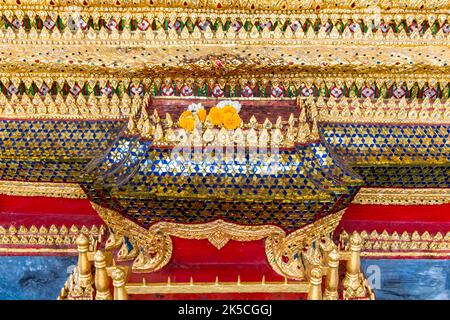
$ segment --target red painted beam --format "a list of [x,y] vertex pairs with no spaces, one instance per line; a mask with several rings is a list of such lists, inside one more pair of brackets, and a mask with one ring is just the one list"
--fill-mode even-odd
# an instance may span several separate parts
[[267,260],[265,252],[264,240],[241,242],[231,240],[220,250],[216,248],[207,240],[191,240],[172,237],[173,245],[173,251],[172,258],[168,265],[156,272],[152,273],[132,273],[128,281],[131,282],[142,282],[143,277],[148,282],[167,282],[169,275],[172,282],[189,282],[191,276],[195,282],[214,282],[217,276],[219,281],[230,282],[236,282],[239,275],[242,282],[260,282],[265,275],[266,281],[284,281],[285,278],[275,273]]
[[71,225],[82,226],[102,225],[103,221],[92,207],[88,199],[73,199],[46,197],[22,196],[18,196],[0,195],[0,225],[4,226],[8,226],[12,225],[18,227],[22,225],[28,228],[32,225],[38,227],[43,226],[48,227],[53,224],[59,227],[63,225],[69,228]]
[[374,230],[381,231],[385,230],[390,233],[394,231],[401,233],[405,231],[410,232],[417,231],[420,233],[427,231],[431,233],[435,233],[440,232],[444,234],[450,230],[450,204],[432,205],[378,205],[350,204],[347,209],[342,219],[338,229],[344,229],[347,231],[370,231]]

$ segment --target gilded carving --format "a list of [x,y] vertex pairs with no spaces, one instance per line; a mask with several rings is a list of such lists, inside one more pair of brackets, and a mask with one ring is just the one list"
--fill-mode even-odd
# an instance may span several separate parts
[[[59,249],[53,246],[68,246],[73,247],[76,243],[76,239],[81,234],[86,234],[89,238],[89,249],[90,251],[94,250],[104,234],[104,227],[93,225],[92,227],[82,226],[77,226],[73,225],[69,228],[63,225],[59,227],[53,224],[49,228],[42,226],[38,227],[34,225],[27,227],[23,225],[16,227],[14,225],[6,226],[0,226],[0,245],[6,245],[10,252],[19,251],[30,246],[48,247],[57,252]],[[31,247],[30,252],[34,250]]]
[[0,180],[0,194],[15,196],[36,196],[53,197],[81,199],[86,199],[87,197],[83,190],[78,184],[60,183],[31,182],[21,181],[8,181]]
[[171,236],[175,236],[188,239],[208,239],[208,241],[218,249],[221,249],[229,240],[242,241],[253,241],[262,239],[272,235],[280,235],[285,233],[281,228],[274,226],[243,226],[226,222],[222,220],[216,220],[212,222],[204,224],[193,224],[189,225],[166,222],[159,222],[150,227],[149,231],[156,232],[160,232]]
[[[361,255],[366,256],[405,256],[418,257],[449,256],[450,246],[450,231],[445,234],[438,232],[431,235],[428,231],[420,233],[418,231],[410,232],[405,231],[400,233],[396,232],[388,232],[385,230],[378,232],[376,230],[370,231],[364,231],[355,232],[361,237],[362,241],[361,245],[362,250]],[[349,247],[349,233],[345,230],[340,233],[340,241],[341,247],[346,251]]]
[[361,188],[353,199],[352,203],[361,204],[372,204],[395,205],[433,205],[450,203],[450,190],[441,188],[423,188],[417,189],[413,188],[409,189],[389,188]]
[[78,10],[88,11],[101,10],[109,11],[112,8],[119,11],[128,10],[132,8],[138,11],[143,8],[165,8],[173,10],[179,8],[191,8],[209,10],[216,12],[235,10],[240,11],[246,10],[251,12],[284,11],[308,10],[320,8],[325,11],[332,9],[352,12],[364,9],[378,8],[381,10],[388,10],[393,8],[399,10],[406,7],[412,10],[422,10],[426,11],[432,9],[447,9],[449,5],[448,1],[444,0],[425,1],[421,0],[394,0],[381,2],[377,0],[363,0],[359,1],[341,0],[314,0],[300,1],[298,0],[290,1],[268,0],[263,2],[256,0],[245,1],[243,0],[181,0],[137,0],[130,2],[109,2],[102,0],[74,0],[69,3],[64,0],[24,0],[20,2],[13,0],[3,0],[4,6],[22,8],[43,6],[45,8],[50,8],[59,9],[72,5]]
[[300,280],[306,277],[305,268],[303,264],[304,254],[303,250],[312,246],[313,243],[319,244],[323,238],[330,240],[333,231],[336,227],[345,211],[343,210],[338,213],[325,217],[294,232],[286,236],[285,234],[273,234],[266,239],[266,256],[273,269],[278,273],[286,277]]
[[109,240],[108,248],[119,248],[122,244],[120,237],[126,236],[133,244],[141,249],[138,255],[134,257],[133,270],[140,272],[151,272],[159,269],[169,262],[172,250],[170,236],[174,236],[189,239],[207,239],[219,250],[230,240],[243,241],[253,241],[266,238],[265,242],[267,259],[275,271],[284,277],[301,280],[305,278],[304,267],[301,258],[303,249],[315,242],[319,242],[324,238],[330,239],[331,234],[339,222],[344,211],[323,218],[286,236],[285,232],[279,227],[269,225],[263,226],[246,226],[229,223],[222,220],[216,220],[212,222],[203,224],[182,224],[167,222],[160,222],[153,225],[147,230],[123,217],[118,213],[95,204],[92,204],[102,218],[113,231],[114,240]]
[[120,99],[116,95],[110,99],[105,96],[98,98],[92,96],[86,99],[84,96],[80,95],[75,99],[70,94],[67,98],[63,98],[60,94],[55,96],[54,98],[49,95],[43,98],[38,95],[31,98],[27,95],[16,96],[14,93],[11,97],[7,98],[0,92],[0,114],[2,118],[8,118],[15,119],[19,118],[34,119],[84,119],[88,120],[93,119],[127,119],[131,108],[135,105],[141,105],[144,101],[142,97],[138,96],[131,98],[127,95]]
[[369,123],[396,123],[415,124],[419,123],[440,124],[444,124],[449,123],[450,115],[450,100],[441,101],[439,98],[432,101],[427,98],[420,101],[416,99],[407,101],[404,97],[396,101],[393,99],[386,100],[381,98],[377,99],[363,99],[346,98],[334,99],[335,98],[326,99],[320,98],[316,99],[311,97],[303,99],[305,105],[310,108],[315,106],[319,111],[319,121],[326,122]]
[[[254,117],[213,134],[208,126],[200,127],[196,117],[191,135],[183,136],[191,147],[194,137],[203,137],[202,147],[218,141],[220,145],[260,147],[273,146],[289,148],[321,139],[320,128],[329,122],[369,124],[450,125],[450,97],[448,47],[450,43],[449,0],[330,0],[266,0],[145,0],[123,1],[88,0],[4,0],[0,5],[0,118],[10,119],[115,120],[127,127],[125,133],[160,147],[176,145],[182,127],[171,114],[146,113],[149,96],[255,99],[297,99],[300,114],[261,123]],[[449,234],[439,233],[356,232],[351,236],[344,230],[340,238],[343,251],[339,252],[332,242],[332,234],[344,211],[329,215],[289,234],[279,227],[271,225],[242,226],[219,220],[202,224],[183,224],[159,222],[146,229],[117,212],[91,203],[111,230],[105,247],[117,251],[117,261],[133,260],[133,272],[153,272],[168,264],[172,254],[171,236],[193,239],[207,239],[218,251],[230,241],[265,241],[265,252],[272,269],[287,278],[310,281],[310,299],[322,299],[322,275],[327,274],[325,299],[337,299],[339,253],[348,259],[344,298],[362,298],[372,295],[360,272],[359,257],[361,247],[364,254],[449,255]],[[0,227],[0,245],[74,245],[75,234],[86,233],[92,239],[82,239],[78,246],[86,268],[76,267],[61,293],[61,298],[93,298],[87,252],[89,246],[99,243],[104,229],[49,227]],[[352,202],[363,204],[450,204],[449,190],[425,189],[396,190],[363,188]],[[79,185],[0,181],[0,194],[87,199]],[[340,174],[322,177],[315,166],[308,172],[324,190],[341,191],[330,182],[348,182]],[[126,299],[126,271],[118,267],[112,273],[117,299]],[[422,165],[422,159],[411,160],[421,149],[408,153],[396,163]],[[322,145],[317,148],[317,166],[328,167],[329,158],[318,160],[328,150]],[[108,289],[104,259],[100,256],[96,265],[104,273],[101,288]],[[381,155],[375,164],[390,165],[391,160]],[[109,195],[120,198],[122,191],[118,187]],[[308,195],[303,189],[295,200],[304,200]],[[437,142],[430,146],[431,153],[438,149]],[[143,182],[142,195],[150,196]],[[192,282],[184,291],[195,287]]]
[[[91,203],[93,207],[111,230],[116,238],[120,238],[126,236],[134,247],[136,247],[139,252],[133,263],[133,271],[138,272],[150,272],[157,271],[168,263],[171,257],[172,251],[172,243],[169,236],[160,232],[153,232],[143,228],[116,212],[93,203]],[[120,244],[122,242],[116,241]]]

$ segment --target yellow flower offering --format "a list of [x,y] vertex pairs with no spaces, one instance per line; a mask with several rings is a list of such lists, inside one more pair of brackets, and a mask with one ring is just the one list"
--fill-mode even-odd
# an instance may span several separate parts
[[201,122],[204,123],[206,119],[207,115],[207,113],[205,109],[201,109],[197,111],[196,114]]
[[184,111],[180,116],[180,119],[184,117],[193,116],[193,113],[189,110]]
[[222,108],[221,108],[223,115],[224,115],[228,113],[234,114],[238,112],[237,111],[234,106],[229,105],[227,105]]
[[222,125],[223,118],[223,114],[222,110],[216,107],[212,107],[209,112],[208,118],[211,123],[218,126]]
[[241,123],[241,119],[239,115],[235,112],[225,112],[223,116],[223,126],[227,129],[233,130],[238,128],[239,127]]
[[187,131],[191,132],[194,130],[195,124],[195,119],[191,111],[187,110],[188,111],[185,111],[181,114],[178,122],[179,126]]

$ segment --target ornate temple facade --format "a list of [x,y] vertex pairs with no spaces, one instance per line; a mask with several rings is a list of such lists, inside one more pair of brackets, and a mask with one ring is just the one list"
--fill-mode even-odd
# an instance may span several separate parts
[[66,0],[2,0],[0,6],[0,255],[6,257],[74,257],[75,265],[54,295],[54,299],[375,299],[377,295],[360,261],[373,259],[449,261],[450,257],[450,2],[446,0],[290,0]]

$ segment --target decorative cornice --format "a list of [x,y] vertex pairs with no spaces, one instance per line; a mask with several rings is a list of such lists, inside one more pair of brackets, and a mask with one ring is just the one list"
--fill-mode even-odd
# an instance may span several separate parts
[[[380,98],[376,99],[366,98],[365,99],[340,97],[340,99],[308,96],[310,97],[299,97],[299,103],[307,108],[316,108],[320,114],[317,119],[321,122],[368,123],[443,124],[450,124],[450,100],[432,99],[427,98],[423,99],[388,99]],[[99,97],[78,95],[75,99],[72,95],[63,96],[59,93],[55,96],[46,95],[45,97],[13,94],[9,97],[0,92],[0,117],[8,119],[110,119],[125,120],[132,114],[136,114],[146,103],[150,94],[130,96],[124,93],[120,98],[115,93],[109,98],[103,94]],[[320,85],[334,88],[334,83],[326,83]],[[267,100],[271,98],[261,97],[253,97],[253,99]],[[176,97],[181,99],[190,97]],[[279,90],[284,90],[282,85]]]
[[[380,233],[375,230],[373,231],[360,231],[356,232],[362,239],[362,255],[369,257],[393,257],[398,256],[409,257],[446,257],[450,256],[450,231],[445,234],[438,232],[434,234],[424,231],[421,235],[418,231],[410,232],[404,232],[400,234],[395,231],[390,233],[385,230]],[[348,249],[350,233],[344,230],[340,233],[339,237],[341,246],[344,250]]]
[[420,101],[416,99],[408,101],[404,98],[397,100],[391,99],[387,100],[383,99],[371,99],[343,98],[337,99],[331,98],[327,99],[310,97],[303,100],[307,108],[317,108],[319,114],[318,121],[323,122],[365,123],[392,123],[397,124],[401,123],[410,124],[450,124],[450,99],[444,102],[437,99],[431,101],[427,98]]
[[78,184],[64,183],[55,183],[37,182],[15,181],[10,181],[0,180],[0,194],[6,195],[17,196],[36,196],[51,197],[64,198],[83,199],[87,199],[87,197],[83,190]]
[[122,99],[115,96],[110,99],[105,96],[99,98],[91,97],[87,99],[81,95],[76,98],[70,95],[65,98],[59,95],[52,97],[48,95],[44,98],[37,95],[31,98],[27,95],[18,96],[13,94],[10,98],[6,98],[3,94],[0,94],[0,116],[3,118],[22,119],[20,118],[33,119],[108,119],[126,119],[129,113],[131,108],[142,104],[143,98],[137,95],[131,99],[128,95],[124,95]]
[[450,189],[436,188],[405,189],[393,188],[361,188],[354,198],[352,203],[361,204],[368,204],[375,205],[373,204],[392,205],[433,205],[450,203]]
[[108,30],[103,28],[99,31],[91,29],[73,32],[66,28],[64,31],[50,31],[45,27],[39,32],[35,28],[27,33],[23,28],[16,32],[11,28],[0,30],[0,43],[14,45],[28,45],[41,46],[45,45],[76,46],[101,46],[151,47],[198,45],[251,45],[255,46],[262,45],[294,46],[305,45],[336,45],[341,44],[348,45],[407,46],[427,46],[434,45],[445,46],[449,44],[450,34],[441,30],[434,33],[429,28],[422,34],[418,30],[408,33],[404,30],[397,33],[393,31],[384,32],[379,29],[374,32],[370,28],[365,33],[358,29],[354,31],[345,26],[342,32],[335,28],[330,32],[325,31],[327,27],[325,25],[317,32],[310,28],[305,32],[301,27],[294,32],[289,26],[284,30],[276,26],[274,31],[265,29],[261,31],[255,29],[247,30],[242,27],[236,31],[231,29],[216,31],[209,29],[204,30],[196,25],[191,33],[185,28],[180,33],[173,29],[143,32],[126,29],[120,32],[116,29]]
[[[196,74],[203,75],[246,74],[250,77],[261,73],[270,74],[274,66],[278,73],[309,71],[321,73],[342,71],[360,74],[382,69],[389,72],[414,74],[421,73],[448,74],[446,50],[450,33],[450,25],[446,16],[437,15],[424,16],[413,16],[399,19],[397,15],[380,16],[376,13],[367,17],[352,15],[343,16],[314,14],[315,17],[270,15],[265,17],[250,16],[246,17],[232,16],[217,17],[171,13],[167,15],[151,13],[151,18],[141,16],[137,19],[108,13],[103,17],[97,11],[92,17],[77,13],[53,14],[43,11],[33,15],[31,20],[23,13],[6,11],[0,23],[0,49],[6,56],[0,70],[16,72],[62,72],[106,73],[128,77],[150,74],[159,75]],[[339,51],[331,50],[330,46],[343,46],[345,50]],[[65,52],[65,58],[59,50],[51,50],[55,45]],[[276,51],[268,49],[270,45],[278,47]],[[31,48],[40,47],[38,53]],[[377,52],[371,49],[377,45]],[[216,47],[221,47],[219,55]],[[372,22],[379,19],[384,22]],[[396,55],[391,54],[395,49]]]
[[22,8],[27,8],[31,6],[35,6],[44,9],[53,8],[58,9],[60,8],[77,10],[86,9],[95,10],[101,8],[118,11],[133,9],[137,11],[143,8],[167,8],[172,10],[178,8],[186,10],[186,8],[202,10],[207,9],[217,11],[244,10],[255,12],[274,10],[288,11],[293,10],[346,10],[350,12],[358,11],[358,9],[367,10],[372,10],[376,8],[389,11],[423,10],[425,12],[428,10],[448,9],[450,5],[447,0],[432,0],[428,1],[416,0],[392,0],[388,1],[370,0],[351,1],[349,0],[319,0],[297,1],[289,1],[269,0],[262,2],[258,0],[244,1],[240,0],[136,0],[131,2],[121,1],[121,2],[98,0],[23,0],[19,3],[15,0],[4,0],[3,3],[7,6]]
[[54,252],[61,250],[65,252],[68,247],[74,247],[76,244],[76,239],[80,234],[84,234],[90,238],[90,251],[94,251],[102,240],[101,239],[104,234],[104,227],[94,225],[90,227],[73,225],[69,228],[63,225],[59,227],[53,224],[49,228],[42,226],[38,227],[34,225],[28,228],[24,226],[16,227],[14,225],[4,226],[0,226],[0,251],[13,252],[34,252],[34,250],[41,252],[45,247],[49,247],[49,251]]
[[378,12],[386,14],[420,12],[424,15],[430,12],[446,12],[450,6],[448,0],[425,1],[421,0],[392,0],[388,1],[370,0],[324,0],[290,1],[268,0],[264,1],[256,0],[245,1],[241,0],[135,0],[131,2],[127,1],[81,0],[23,0],[19,2],[15,0],[4,0],[1,9],[8,9],[45,11],[94,13],[93,12],[124,14],[129,13],[139,13],[151,11],[170,12],[176,13],[189,11],[195,14],[206,13],[213,14],[231,14],[235,13],[266,14],[275,13],[287,17],[293,13],[307,13],[320,15],[320,13],[341,13],[350,15],[364,13],[369,14]]
[[261,73],[249,75],[245,74],[209,76],[193,75],[169,75],[158,77],[147,75],[141,75],[130,78],[126,76],[95,72],[91,73],[83,72],[20,72],[14,71],[0,72],[0,79],[5,86],[12,85],[18,86],[22,81],[25,86],[25,91],[30,92],[34,83],[39,90],[44,83],[49,87],[56,85],[61,88],[66,84],[70,86],[77,83],[81,87],[87,87],[89,93],[83,93],[83,95],[93,94],[94,88],[97,84],[102,88],[109,83],[115,89],[119,85],[125,90],[132,90],[130,86],[142,84],[148,88],[163,85],[175,85],[179,87],[184,84],[201,86],[218,84],[222,87],[226,85],[242,85],[249,84],[253,86],[260,85],[267,85],[300,86],[301,84],[318,86],[343,85],[350,87],[354,84],[358,86],[369,85],[387,86],[399,84],[411,86],[416,83],[420,86],[428,84],[432,86],[436,85],[445,86],[450,83],[450,74],[410,73],[393,73],[389,70],[378,70],[364,74],[352,72],[323,72],[319,78],[315,72],[288,72],[280,74]]

